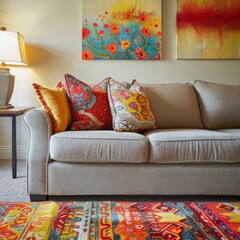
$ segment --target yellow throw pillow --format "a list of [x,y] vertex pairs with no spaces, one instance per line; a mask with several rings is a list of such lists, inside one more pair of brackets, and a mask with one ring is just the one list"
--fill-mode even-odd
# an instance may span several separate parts
[[33,87],[36,94],[37,98],[45,110],[46,110],[50,117],[52,124],[54,133],[55,132],[61,132],[66,130],[71,123],[71,112],[67,96],[64,88],[49,88],[43,87],[35,83],[33,83]]

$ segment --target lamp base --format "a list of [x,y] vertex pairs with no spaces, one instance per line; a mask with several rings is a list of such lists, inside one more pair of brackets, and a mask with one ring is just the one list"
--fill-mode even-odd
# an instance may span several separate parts
[[14,108],[14,106],[10,104],[6,105],[0,105],[0,109],[5,109]]
[[11,108],[12,106],[9,102],[11,98],[14,86],[14,82],[15,78],[14,76],[10,74],[10,72],[8,68],[0,68],[0,108]]

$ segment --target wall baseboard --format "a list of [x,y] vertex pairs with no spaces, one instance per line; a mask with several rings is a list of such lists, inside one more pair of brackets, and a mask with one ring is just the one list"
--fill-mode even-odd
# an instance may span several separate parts
[[[12,147],[10,146],[0,146],[0,160],[3,159],[12,159]],[[18,146],[17,149],[17,159],[25,159],[26,161],[28,151],[28,147],[26,146]]]

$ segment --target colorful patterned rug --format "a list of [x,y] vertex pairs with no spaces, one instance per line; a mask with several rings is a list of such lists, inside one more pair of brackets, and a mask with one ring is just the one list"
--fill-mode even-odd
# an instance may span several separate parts
[[31,240],[40,239],[69,239],[73,240],[78,239],[83,240],[87,239],[94,240],[138,240],[161,239],[173,240],[182,239],[222,239],[240,239],[240,202],[137,202],[56,202],[49,201],[37,203],[0,203],[0,240],[23,239]]

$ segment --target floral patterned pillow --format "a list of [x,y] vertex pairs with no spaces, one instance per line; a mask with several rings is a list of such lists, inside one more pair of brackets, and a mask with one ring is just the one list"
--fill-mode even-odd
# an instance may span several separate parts
[[65,74],[65,82],[64,86],[66,91],[69,98],[72,113],[72,117],[71,130],[85,130],[106,129],[104,130],[112,129],[112,117],[109,105],[107,91],[108,82],[108,78],[103,80],[102,82],[93,87],[92,87],[69,74]]
[[154,129],[156,128],[155,123],[155,119],[153,114],[150,108],[150,105],[148,99],[144,93],[143,89],[139,83],[135,79],[130,86],[131,87],[126,87],[126,86],[113,80],[114,79],[109,79],[108,96],[112,114],[113,118],[113,127],[115,131],[120,132],[126,131],[133,132],[141,132],[147,130]]

